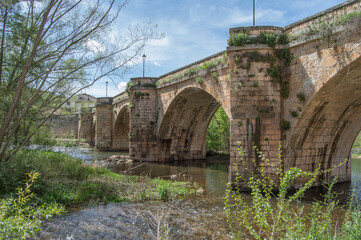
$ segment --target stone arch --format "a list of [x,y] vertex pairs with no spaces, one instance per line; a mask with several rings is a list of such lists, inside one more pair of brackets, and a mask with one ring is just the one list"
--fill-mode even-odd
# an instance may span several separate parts
[[[302,114],[293,127],[287,146],[287,160],[285,164],[286,169],[295,166],[300,167],[305,170],[314,170],[320,163],[321,169],[330,169],[349,158],[352,145],[361,128],[361,57],[360,57],[334,75],[320,88],[308,102]],[[320,177],[318,184],[323,180],[329,180],[332,176],[337,176],[340,182],[350,180],[351,170],[351,163],[348,162],[339,168],[327,173]]]
[[129,151],[129,141],[130,121],[130,109],[128,105],[125,105],[120,109],[118,115],[117,113],[116,119],[114,125],[112,137],[112,149],[114,150]]
[[158,151],[160,160],[178,160],[201,159],[206,157],[206,151],[205,147],[206,133],[209,123],[215,113],[220,106],[216,99],[210,94],[200,88],[190,87],[181,91],[168,106],[160,125],[158,133]]

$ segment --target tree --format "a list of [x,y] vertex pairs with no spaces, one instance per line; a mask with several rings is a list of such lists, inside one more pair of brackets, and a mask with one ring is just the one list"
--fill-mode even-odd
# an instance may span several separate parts
[[207,150],[211,150],[220,151],[225,153],[229,153],[230,149],[230,124],[229,119],[226,113],[222,107],[220,107],[216,112],[213,117],[208,127],[206,135],[206,148]]
[[90,86],[101,78],[123,75],[129,68],[132,62],[136,60],[149,40],[160,36],[155,32],[155,26],[149,23],[138,25],[129,26],[126,33],[118,34],[112,26],[124,7],[128,4],[129,0],[124,0],[117,6],[115,0],[104,1],[100,0],[45,0],[41,1],[29,0],[3,0],[0,4],[0,105],[0,162],[6,161],[29,142],[36,131],[43,126],[53,113],[71,97],[83,89]]

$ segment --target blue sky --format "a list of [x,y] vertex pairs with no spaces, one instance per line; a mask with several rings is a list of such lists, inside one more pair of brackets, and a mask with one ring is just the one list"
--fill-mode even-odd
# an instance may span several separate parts
[[[117,25],[140,23],[148,20],[158,25],[158,32],[166,35],[163,39],[152,41],[145,49],[146,60],[145,75],[151,77],[157,77],[173,70],[226,49],[229,28],[252,25],[252,12],[253,0],[132,0],[122,11]],[[283,27],[343,2],[343,0],[273,0],[256,0],[256,25],[267,25]],[[140,64],[136,65],[130,74],[118,79],[102,79],[85,92],[97,97],[105,97],[105,82],[108,81],[108,96],[114,96],[120,92],[116,86],[124,86],[131,77],[142,77],[142,65],[140,60]]]

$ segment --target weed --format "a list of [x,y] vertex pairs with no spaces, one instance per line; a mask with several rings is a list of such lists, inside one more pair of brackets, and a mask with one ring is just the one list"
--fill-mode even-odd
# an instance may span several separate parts
[[[359,239],[361,236],[361,215],[359,207],[352,207],[352,198],[348,205],[346,213],[341,220],[342,226],[340,226],[338,221],[333,221],[334,214],[336,214],[337,203],[332,189],[338,178],[334,178],[326,187],[327,191],[323,201],[316,201],[312,203],[310,211],[306,209],[300,200],[306,192],[315,182],[320,175],[336,169],[330,169],[322,171],[320,167],[310,173],[299,168],[293,167],[286,171],[283,168],[284,163],[281,149],[281,145],[278,146],[278,163],[272,162],[264,156],[261,152],[257,150],[257,154],[262,163],[257,163],[255,159],[250,170],[245,157],[247,152],[241,148],[239,150],[240,157],[239,164],[235,164],[234,168],[236,172],[235,185],[238,186],[243,182],[250,189],[252,198],[250,202],[244,195],[239,193],[237,187],[233,188],[229,184],[226,191],[225,204],[225,211],[228,225],[229,225],[233,239],[341,239]],[[292,192],[287,191],[298,179],[303,179],[303,184],[296,190]],[[276,172],[272,176],[268,174],[268,169],[272,169]],[[251,172],[251,175],[247,177],[240,172],[242,169],[244,173]]]
[[204,82],[203,81],[203,78],[199,76],[195,78],[195,82],[200,83]]
[[218,73],[216,72],[212,72],[211,75],[217,82],[218,80]]
[[292,117],[297,118],[299,116],[297,111],[292,111],[290,112]]
[[300,93],[297,94],[297,97],[300,102],[304,103],[306,100],[305,94],[300,92]]
[[231,35],[229,39],[228,40],[228,45],[231,46],[243,46],[247,44],[250,44],[251,42],[250,36],[246,33],[236,33],[232,35]]
[[289,121],[282,121],[280,125],[281,130],[289,130],[291,126],[291,125]]
[[32,172],[27,174],[28,178],[25,183],[25,188],[18,188],[17,193],[17,197],[10,196],[1,200],[0,201],[0,239],[28,239],[34,236],[37,232],[41,230],[41,225],[43,220],[48,219],[54,215],[59,215],[65,211],[64,207],[54,203],[46,204],[39,206],[31,203],[35,195],[31,189],[40,173]]
[[274,48],[278,45],[277,44],[278,35],[274,33],[268,32],[261,32],[261,34],[256,38],[257,42],[262,43],[264,43],[268,45],[269,47]]
[[272,66],[267,69],[267,75],[271,77],[272,80],[275,80],[280,81],[281,79],[281,67],[279,66]]

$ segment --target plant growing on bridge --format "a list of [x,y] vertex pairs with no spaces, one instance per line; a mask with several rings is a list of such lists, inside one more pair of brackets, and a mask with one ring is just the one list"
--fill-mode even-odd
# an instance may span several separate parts
[[201,83],[203,82],[203,78],[200,76],[199,76],[195,78],[195,82],[200,83]]
[[269,47],[274,48],[278,45],[283,45],[288,43],[289,42],[289,38],[288,34],[285,33],[279,34],[271,32],[261,32],[260,35],[252,37],[246,32],[240,32],[238,33],[233,33],[228,40],[228,45],[231,46],[243,46],[249,44],[261,43],[262,44],[267,44]]
[[38,129],[42,127],[54,112],[78,92],[105,77],[124,74],[128,70],[129,62],[139,57],[142,49],[149,39],[160,37],[155,31],[155,26],[149,23],[129,27],[129,34],[118,34],[123,38],[113,40],[111,28],[123,8],[129,0],[119,1],[112,0],[107,3],[102,1],[80,0],[73,1],[61,0],[35,1],[5,0],[0,2],[0,124],[0,162],[8,160],[20,149],[29,143]]
[[289,130],[291,126],[290,122],[288,121],[282,121],[280,125],[280,129],[283,130]]
[[[338,43],[334,36],[338,27],[342,26],[346,26],[349,24],[354,25],[351,27],[356,28],[361,26],[361,11],[347,12],[346,11],[341,15],[324,15],[314,20],[310,26],[306,30],[303,34],[307,37],[312,37],[316,36],[320,37],[322,43],[326,43],[328,47],[334,46],[338,44]],[[346,29],[343,34],[343,38],[349,38],[351,34],[356,34],[350,29]]]
[[297,94],[297,97],[300,102],[304,103],[306,101],[306,97],[304,93],[301,92]]

